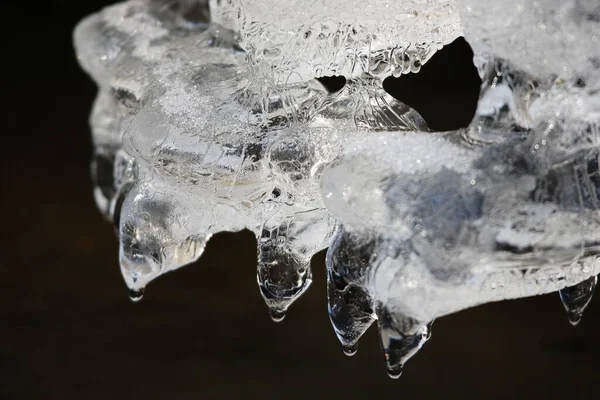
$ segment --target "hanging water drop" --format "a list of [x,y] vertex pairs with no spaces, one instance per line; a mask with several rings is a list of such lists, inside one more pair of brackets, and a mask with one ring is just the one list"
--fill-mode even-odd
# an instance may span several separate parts
[[569,322],[574,326],[578,325],[582,318],[583,312],[590,302],[593,296],[595,288],[597,284],[597,276],[594,276],[574,286],[562,289],[559,293],[563,304],[567,312]]
[[141,300],[142,300],[144,293],[144,288],[138,288],[134,289],[130,288],[128,291],[129,295],[129,299],[130,298],[132,302],[138,302]]
[[286,315],[286,311],[284,310],[277,309],[273,308],[270,308],[269,311],[270,316],[273,321],[278,323],[283,321],[284,320]]
[[342,349],[345,355],[350,357],[355,355],[357,353],[358,349],[358,343],[354,343],[352,344],[342,344]]

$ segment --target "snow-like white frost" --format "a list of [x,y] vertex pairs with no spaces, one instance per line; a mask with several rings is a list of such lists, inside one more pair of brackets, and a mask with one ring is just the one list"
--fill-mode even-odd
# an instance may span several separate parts
[[477,52],[486,52],[502,59],[510,61],[515,67],[533,76],[547,76],[552,75],[565,80],[589,79],[593,77],[598,80],[600,72],[600,25],[598,18],[600,11],[600,3],[595,0],[543,0],[526,2],[518,0],[493,1],[489,0],[460,0],[462,17],[469,42]]
[[[148,282],[199,258],[213,233],[249,229],[257,235],[257,282],[274,320],[281,320],[290,305],[311,285],[310,257],[327,247],[329,315],[346,354],[353,354],[363,333],[376,320],[390,376],[400,376],[404,364],[430,337],[432,319],[483,303],[559,291],[572,322],[578,322],[595,289],[600,247],[600,98],[599,94],[600,47],[600,10],[595,0],[542,0],[524,4],[516,1],[352,0],[306,1],[240,0],[132,0],[109,7],[83,20],[74,31],[79,62],[100,87],[90,120],[95,148],[92,167],[97,205],[119,230],[121,271],[134,299],[139,301]],[[420,115],[385,92],[381,83],[385,77],[417,72],[437,51],[463,33],[474,47],[475,62],[483,81],[477,112],[471,126],[455,132],[431,133]],[[348,81],[342,90],[331,94],[314,78],[342,74]]]

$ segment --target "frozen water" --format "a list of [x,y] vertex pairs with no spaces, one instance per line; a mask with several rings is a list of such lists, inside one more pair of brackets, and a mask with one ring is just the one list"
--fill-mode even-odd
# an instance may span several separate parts
[[312,254],[326,247],[334,224],[323,208],[315,176],[319,171],[319,164],[332,158],[334,153],[322,144],[324,129],[308,130],[297,122],[310,118],[327,93],[317,81],[293,85],[280,92],[271,91],[269,99],[262,99],[262,89],[248,80],[243,54],[237,44],[235,33],[217,24],[208,27],[196,24],[166,25],[155,11],[154,2],[131,1],[111,7],[83,21],[76,30],[76,46],[83,66],[99,83],[100,90],[92,119],[97,154],[95,158],[96,193],[99,206],[119,226],[121,246],[121,267],[128,286],[137,292],[160,274],[192,262],[200,256],[209,237],[216,232],[252,229],[259,240],[259,279],[262,293],[275,314],[282,315],[290,304],[310,283],[309,261]]
[[[558,291],[572,323],[578,323],[594,292],[599,271],[600,221],[597,212],[600,205],[600,52],[600,10],[595,0],[517,2],[412,0],[403,2],[383,0],[316,1],[224,0],[132,0],[108,7],[80,22],[74,34],[79,63],[99,85],[90,120],[95,149],[92,165],[96,201],[103,214],[118,227],[121,267],[132,301],[140,300],[149,281],[198,259],[213,233],[250,229],[257,238],[257,282],[274,321],[282,321],[289,307],[311,284],[310,257],[327,246],[328,309],[333,328],[346,354],[353,355],[364,332],[376,321],[389,376],[399,378],[405,363],[429,340],[433,319],[483,303]],[[436,51],[462,34],[461,18],[483,82],[476,116],[470,127],[451,133],[431,133],[419,113],[384,92],[383,78],[418,72]],[[347,85],[331,94],[314,78],[343,74]]]
[[526,2],[515,0],[494,1],[490,0],[459,0],[461,15],[466,35],[477,54],[485,53],[510,62],[514,67],[530,75],[541,78],[550,76],[575,83],[579,79],[586,81],[593,79],[597,82],[600,72],[600,22],[598,18],[600,11],[600,3],[595,0],[541,0]]
[[288,83],[307,80],[316,77],[338,75],[354,78],[366,74],[382,77],[418,71],[422,65],[439,49],[461,35],[461,30],[458,13],[453,0],[420,0],[406,1],[384,0],[373,1],[355,0],[320,0],[308,2],[301,0],[289,0],[281,7],[268,0],[228,0],[240,11],[239,26],[243,46],[246,50],[251,63],[256,63],[273,74],[275,80]]
[[[475,50],[475,61],[483,81],[481,95],[476,118],[463,137],[476,142],[502,141],[507,130],[524,130],[531,155],[536,161],[540,191],[536,191],[534,199],[538,202],[557,204],[561,210],[584,214],[598,208],[597,170],[599,150],[597,139],[600,129],[600,4],[595,0],[572,0],[568,1],[544,0],[526,3],[511,0],[503,2],[460,0],[459,7],[466,37]],[[594,291],[597,278],[591,277],[580,284],[560,290],[560,294],[572,324],[577,324]],[[581,222],[587,224],[592,221],[587,219]],[[586,246],[582,240],[581,247],[582,251]]]
[[[363,279],[373,301],[381,303],[394,315],[401,315],[424,323],[453,312],[482,303],[557,291],[600,273],[600,265],[597,261],[600,223],[595,207],[579,208],[578,193],[559,187],[561,201],[539,200],[547,178],[537,173],[536,157],[522,159],[529,145],[520,138],[485,150],[463,146],[458,135],[437,136],[423,133],[387,133],[350,142],[342,157],[324,170],[323,189],[325,204],[345,229],[343,237],[332,245],[334,254],[343,250],[349,260],[345,266],[351,276],[366,268]],[[358,262],[364,249],[343,242],[370,243],[368,263]],[[583,184],[581,175],[572,170],[564,179],[574,186]]]
[[595,290],[597,283],[597,276],[593,276],[588,279],[574,286],[565,288],[560,291],[560,296],[568,315],[569,322],[573,325],[577,325],[581,320],[583,312],[590,302]]
[[487,119],[504,119],[506,126],[515,125],[526,129],[535,128],[541,132],[545,129],[539,125],[565,125],[564,120],[568,114],[573,123],[597,123],[600,118],[597,92],[600,87],[600,4],[595,0],[545,0],[526,2],[515,0],[501,1],[489,1],[459,0],[460,10],[467,40],[474,47],[476,64],[484,81],[478,115]]

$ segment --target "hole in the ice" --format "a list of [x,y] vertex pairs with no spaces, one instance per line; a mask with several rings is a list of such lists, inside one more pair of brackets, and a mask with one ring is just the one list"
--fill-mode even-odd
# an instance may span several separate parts
[[446,131],[458,129],[467,126],[473,118],[477,105],[481,83],[477,70],[473,64],[473,53],[468,43],[461,37],[437,52],[421,69],[419,73],[407,74],[398,78],[389,77],[383,81],[384,90],[393,97],[413,108],[422,115],[432,131]]
[[500,242],[496,242],[496,251],[501,251],[519,255],[530,253],[534,250],[532,246],[529,246],[519,247],[509,243]]
[[327,76],[321,77],[316,79],[328,90],[329,93],[334,93],[339,91],[345,86],[346,82],[346,78],[343,76]]
[[273,198],[276,198],[280,197],[281,193],[281,190],[278,188],[274,188],[272,192]]

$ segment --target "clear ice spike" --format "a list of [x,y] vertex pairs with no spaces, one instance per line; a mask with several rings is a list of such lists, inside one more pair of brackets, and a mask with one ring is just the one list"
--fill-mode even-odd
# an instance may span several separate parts
[[593,296],[597,283],[597,276],[594,276],[574,286],[564,288],[559,292],[561,300],[567,312],[569,321],[574,326],[578,325],[581,320],[584,310],[589,304]]
[[183,205],[168,201],[169,193],[142,185],[136,185],[127,194],[120,209],[119,228],[121,272],[130,291],[130,297],[135,301],[140,300],[144,289],[148,283],[165,273],[196,261],[201,255],[211,234],[199,234],[188,228],[190,224],[187,219],[190,214],[186,212],[179,212]]
[[370,304],[371,297],[359,286],[352,284],[346,285],[344,289],[340,290],[339,283],[334,282],[340,277],[335,277],[332,271],[328,269],[328,311],[331,323],[346,355],[351,356],[355,354],[358,349],[358,341],[371,325],[374,319]]
[[358,350],[358,343],[363,334],[367,331],[376,318],[372,309],[372,298],[360,283],[369,259],[364,255],[369,253],[370,244],[359,243],[353,242],[353,237],[344,233],[343,229],[339,229],[334,240],[327,253],[326,260],[328,296],[328,312],[332,326],[345,354],[352,357]]
[[383,307],[379,306],[377,310],[379,332],[380,336],[380,342],[386,361],[386,366],[388,374],[392,379],[398,379],[402,374],[405,363],[420,350],[429,337],[430,324],[420,322],[408,317],[402,317],[397,313],[391,313]]
[[281,322],[285,317],[287,310],[292,303],[307,290],[312,282],[312,273],[310,269],[310,259],[294,253],[287,245],[286,235],[288,231],[288,226],[284,225],[271,229],[263,227],[261,235],[258,239],[258,257],[257,280],[261,294],[268,307],[272,319],[276,322]]
[[[333,220],[322,207],[298,211],[293,209],[288,205],[279,206],[278,200],[288,196],[284,193],[278,193],[274,200],[265,203],[265,216],[271,211],[271,215],[260,228],[258,236],[258,258],[257,279],[260,291],[270,311],[272,319],[277,322],[281,321],[290,305],[302,295],[310,285],[312,281],[312,273],[310,269],[310,260],[313,255],[324,248],[324,243],[328,243],[332,233],[334,225]],[[271,210],[270,206],[275,206],[278,211]]]

